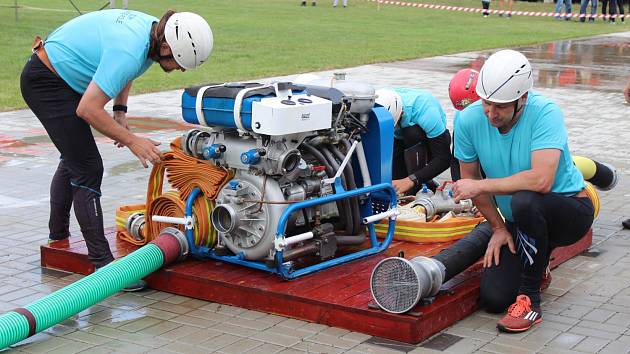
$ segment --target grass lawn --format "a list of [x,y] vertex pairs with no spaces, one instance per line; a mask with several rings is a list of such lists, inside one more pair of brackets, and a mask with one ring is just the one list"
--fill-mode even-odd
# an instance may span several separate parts
[[[484,18],[479,14],[380,5],[362,0],[349,0],[349,8],[332,8],[330,0],[320,0],[316,7],[299,7],[299,0],[129,0],[130,7],[159,17],[168,8],[199,13],[207,19],[214,32],[215,44],[211,60],[198,70],[165,75],[156,64],[134,83],[132,94],[178,88],[200,83],[232,81],[381,62],[500,47],[511,47],[626,30],[625,26],[612,26],[600,21],[594,24],[556,21],[552,18],[514,17],[509,20],[495,16]],[[24,63],[30,54],[30,46],[35,35],[45,36],[57,27],[78,14],[68,0],[18,0],[18,17],[16,21],[14,0],[0,0],[0,111],[25,107],[19,88],[19,76]],[[553,11],[554,4],[515,2],[514,10],[541,11]],[[104,4],[105,0],[73,0],[82,11],[98,10]],[[481,3],[476,0],[426,0],[430,2],[478,8]],[[497,9],[497,2],[493,1],[490,9]],[[580,10],[574,4],[574,12]]]

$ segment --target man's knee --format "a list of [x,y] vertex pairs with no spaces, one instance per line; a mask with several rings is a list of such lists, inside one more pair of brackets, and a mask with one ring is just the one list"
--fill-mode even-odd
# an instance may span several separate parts
[[513,194],[511,201],[511,207],[513,216],[516,222],[517,221],[525,220],[534,214],[538,208],[541,202],[542,196],[540,193],[529,191],[520,191]]

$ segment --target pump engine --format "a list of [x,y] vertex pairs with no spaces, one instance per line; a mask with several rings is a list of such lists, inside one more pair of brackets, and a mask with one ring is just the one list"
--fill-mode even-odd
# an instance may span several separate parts
[[[395,217],[396,196],[391,184],[391,152],[393,144],[393,121],[386,109],[374,107],[375,93],[370,85],[346,81],[337,81],[325,86],[300,86],[289,83],[277,83],[266,85],[252,83],[208,85],[187,89],[182,97],[183,116],[186,121],[201,126],[185,133],[181,140],[182,150],[192,157],[209,161],[219,167],[234,171],[234,176],[219,192],[210,218],[219,235],[218,245],[205,255],[268,270],[292,268],[292,262],[306,256],[323,261],[335,258],[339,247],[364,244],[369,233],[373,252],[381,252],[388,244],[376,241],[371,222],[388,217]],[[373,211],[372,198],[380,198],[387,207],[380,213]]]

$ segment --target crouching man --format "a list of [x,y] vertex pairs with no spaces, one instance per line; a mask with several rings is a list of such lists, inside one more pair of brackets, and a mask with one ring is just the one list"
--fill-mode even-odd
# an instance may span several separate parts
[[[519,332],[527,330],[542,320],[540,305],[540,285],[552,248],[559,246],[566,246],[576,242],[591,228],[594,213],[592,201],[586,195],[583,177],[573,162],[569,150],[566,131],[561,110],[554,102],[531,90],[533,85],[533,73],[528,58],[515,50],[502,50],[490,56],[480,71],[476,91],[481,99],[462,110],[456,122],[455,156],[460,162],[461,178],[453,188],[456,200],[471,198],[489,223],[483,225],[491,235],[483,260],[484,268],[481,286],[481,303],[489,312],[502,312],[508,307],[507,313],[497,324],[498,329],[507,332]],[[480,166],[488,177],[482,180]]]

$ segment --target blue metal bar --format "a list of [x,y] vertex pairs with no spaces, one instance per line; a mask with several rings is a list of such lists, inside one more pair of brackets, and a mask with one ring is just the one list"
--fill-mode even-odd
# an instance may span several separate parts
[[[276,272],[286,279],[293,279],[297,277],[319,271],[324,269],[383,251],[389,246],[393,237],[395,225],[395,221],[390,219],[387,236],[382,243],[378,243],[373,225],[368,225],[370,236],[371,248],[360,251],[300,269],[294,272],[282,266],[283,262],[283,251],[276,251],[276,259],[278,268]],[[375,185],[335,194],[319,198],[312,199],[289,205],[285,210],[281,216],[277,227],[276,238],[283,238],[288,218],[292,213],[300,209],[335,201],[341,199],[347,198],[382,190],[390,193],[390,206],[396,204],[397,200],[396,192],[392,185],[388,183],[383,183]]]
[[[294,279],[301,276],[312,273],[381,252],[389,247],[394,235],[395,221],[390,219],[387,235],[383,242],[378,242],[373,224],[368,225],[371,247],[363,250],[326,261],[294,271],[288,266],[283,264],[283,251],[276,251],[277,267],[270,267],[262,262],[245,260],[242,254],[231,256],[218,256],[213,250],[206,247],[197,247],[194,243],[193,229],[186,229],[186,235],[192,254],[197,257],[213,259],[278,274],[285,279]],[[396,191],[388,182],[349,191],[345,191],[324,197],[312,199],[289,205],[280,217],[275,238],[283,238],[288,218],[294,211],[347,198],[380,191],[389,192],[390,206],[395,205],[397,200]],[[195,199],[201,192],[199,188],[195,188],[187,198],[186,207],[186,217],[192,217],[192,207]]]
[[290,215],[296,211],[305,208],[336,201],[342,199],[356,196],[382,190],[388,191],[390,195],[390,205],[396,204],[397,200],[396,192],[392,185],[388,183],[379,184],[347,191],[318,198],[311,199],[291,204],[287,207],[281,216],[278,223],[276,235],[276,239],[284,235],[284,231],[286,227],[286,223]]
[[[193,209],[192,211],[194,201],[201,192],[200,188],[195,187],[191,192],[187,199],[186,204],[185,213],[185,217],[193,217]],[[194,242],[193,228],[186,228],[185,233],[187,240],[189,244],[190,251],[193,255],[197,255],[198,251],[197,247]]]

